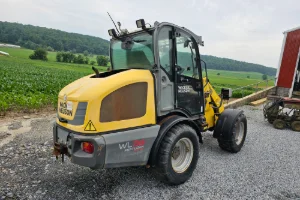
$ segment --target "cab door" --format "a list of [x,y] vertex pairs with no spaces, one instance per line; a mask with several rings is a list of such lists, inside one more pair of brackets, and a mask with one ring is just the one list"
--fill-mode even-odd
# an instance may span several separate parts
[[175,82],[175,102],[176,108],[181,109],[187,111],[190,115],[204,114],[204,106],[203,88],[202,77],[200,61],[200,57],[197,44],[193,37],[187,33],[180,30],[175,30],[175,61],[174,72]]

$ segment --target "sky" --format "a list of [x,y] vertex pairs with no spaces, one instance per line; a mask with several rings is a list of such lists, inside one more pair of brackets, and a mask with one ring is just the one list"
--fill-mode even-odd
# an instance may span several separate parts
[[107,14],[109,11],[115,22],[120,21],[123,28],[130,30],[136,29],[135,21],[142,18],[148,23],[152,24],[156,21],[161,22],[170,22],[189,29],[198,35],[202,36],[206,46],[200,48],[201,54],[223,57],[253,63],[255,63],[277,68],[281,50],[283,38],[283,31],[300,26],[300,0],[294,0],[190,0],[111,0],[11,0],[0,0],[0,21],[16,22],[63,30],[63,31],[79,33],[109,39],[107,30],[113,28],[113,24]]

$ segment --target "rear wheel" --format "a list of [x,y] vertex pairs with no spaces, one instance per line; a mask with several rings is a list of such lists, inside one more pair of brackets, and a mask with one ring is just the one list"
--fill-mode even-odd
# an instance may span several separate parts
[[300,132],[300,121],[294,121],[291,123],[291,127],[293,131],[295,131]]
[[246,137],[247,131],[247,121],[245,115],[242,113],[240,113],[234,122],[233,126],[229,126],[231,130],[227,130],[223,131],[222,135],[218,138],[218,141],[220,148],[224,150],[229,152],[236,153],[240,151],[244,143]]
[[157,164],[155,170],[160,179],[166,183],[172,185],[176,185],[181,184],[188,180],[192,175],[193,172],[196,167],[199,155],[199,140],[196,131],[191,127],[187,125],[183,124],[179,124],[170,129],[165,136],[160,146],[157,159]]
[[286,122],[280,119],[275,119],[277,120],[274,120],[273,124],[274,128],[279,129],[284,129],[286,126]]

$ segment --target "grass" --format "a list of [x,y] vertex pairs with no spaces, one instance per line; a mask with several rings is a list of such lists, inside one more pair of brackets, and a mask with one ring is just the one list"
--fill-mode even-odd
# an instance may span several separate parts
[[[57,104],[57,94],[64,86],[75,80],[88,74],[92,74],[91,65],[83,64],[63,63],[55,62],[56,52],[48,52],[48,61],[30,60],[29,55],[33,53],[33,50],[25,49],[0,48],[0,51],[8,52],[11,55],[8,57],[4,56],[0,56],[0,69],[1,73],[0,80],[0,112],[14,110],[31,111],[29,110],[37,109],[51,105],[54,109]],[[222,87],[226,88],[227,87],[234,89],[261,81],[262,74],[254,72],[241,72],[217,70],[208,69],[208,76],[211,83],[219,93]],[[255,86],[247,88],[244,92],[244,94],[251,94],[256,90]],[[233,93],[237,97],[242,95],[241,91],[237,91]],[[266,87],[265,82],[258,85],[260,89]],[[106,69],[106,67],[97,67],[102,71]],[[271,86],[275,81],[270,81],[269,86]],[[96,56],[93,56],[91,60],[95,60]]]
[[[0,47],[0,51],[2,51],[6,52],[10,54],[10,56],[19,58],[28,59],[30,54],[31,55],[34,51],[33,50],[21,48],[17,49],[4,47]],[[48,56],[48,61],[53,62],[57,61],[56,60],[56,56],[57,52],[48,52],[47,58]],[[90,60],[91,61],[95,61],[96,63],[96,55],[92,55],[94,56],[88,56]],[[76,55],[78,55],[77,53]],[[81,55],[83,55],[82,53]]]
[[[50,52],[48,57],[49,61],[30,60],[28,57],[33,51],[25,49],[14,49],[0,48],[0,51],[4,51],[10,53],[11,57],[0,56],[0,69],[1,73],[0,80],[0,111],[5,112],[11,110],[20,110],[29,111],[40,108],[50,106],[56,107],[57,103],[57,94],[63,87],[77,79],[92,73],[91,65],[55,62],[50,56],[56,53]],[[98,66],[97,68],[101,71],[107,68]]]

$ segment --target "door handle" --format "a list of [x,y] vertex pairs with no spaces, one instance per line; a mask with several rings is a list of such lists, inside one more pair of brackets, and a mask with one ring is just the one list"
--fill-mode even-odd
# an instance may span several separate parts
[[180,77],[182,78],[180,79],[182,83],[189,83],[191,81],[187,78]]

